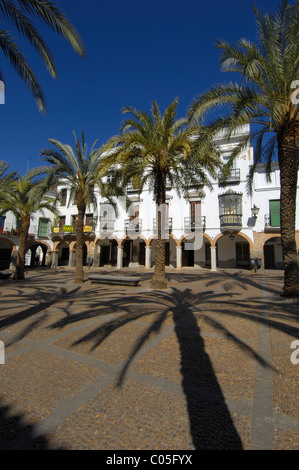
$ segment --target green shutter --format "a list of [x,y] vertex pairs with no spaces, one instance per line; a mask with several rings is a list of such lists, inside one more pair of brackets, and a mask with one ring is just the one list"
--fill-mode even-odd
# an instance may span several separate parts
[[271,200],[273,201],[269,201],[270,207],[270,225],[273,227],[280,227],[280,200]]
[[39,220],[38,235],[40,237],[47,237],[48,235],[48,224],[49,220],[44,218],[40,218]]

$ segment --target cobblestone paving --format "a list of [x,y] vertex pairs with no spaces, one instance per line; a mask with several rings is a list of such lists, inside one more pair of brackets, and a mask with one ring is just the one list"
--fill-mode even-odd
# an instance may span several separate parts
[[83,285],[73,284],[74,271],[64,268],[53,270],[38,269],[26,272],[26,281],[0,281],[0,340],[5,344],[5,363],[0,365],[0,449],[181,450],[210,449],[258,449],[299,450],[299,365],[290,360],[299,357],[291,346],[292,342],[299,339],[299,300],[280,297],[283,279],[281,271],[254,272],[235,270],[197,270],[167,271],[168,288],[161,291],[149,289],[152,271],[136,270],[142,279],[137,288],[89,284],[88,274],[92,269],[85,272],[86,281]]

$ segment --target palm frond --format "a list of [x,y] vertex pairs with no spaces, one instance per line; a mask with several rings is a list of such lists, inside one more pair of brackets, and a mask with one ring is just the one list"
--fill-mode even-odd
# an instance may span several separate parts
[[13,36],[8,32],[0,29],[0,47],[2,50],[4,55],[10,62],[12,66],[16,71],[21,78],[25,83],[31,92],[35,100],[38,107],[39,111],[45,111],[46,105],[45,97],[39,84],[34,73],[27,62],[26,58],[21,51]]
[[85,57],[86,54],[82,39],[77,31],[62,11],[54,3],[41,0],[18,0],[18,3],[27,11],[31,14],[35,15],[54,31],[66,39],[74,50],[81,56]]

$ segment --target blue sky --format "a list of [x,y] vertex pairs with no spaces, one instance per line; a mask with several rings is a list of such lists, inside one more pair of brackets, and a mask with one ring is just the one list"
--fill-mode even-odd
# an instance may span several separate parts
[[[74,141],[73,130],[79,137],[83,129],[89,149],[96,139],[99,145],[105,142],[113,135],[118,133],[122,119],[121,108],[128,105],[149,111],[153,99],[158,102],[162,110],[177,97],[179,98],[178,117],[184,116],[193,99],[214,84],[239,78],[220,71],[219,52],[215,47],[216,40],[221,38],[233,43],[242,38],[255,39],[256,32],[251,0],[214,0],[209,2],[200,0],[149,0],[141,1],[134,0],[106,2],[99,0],[88,0],[81,2],[74,0],[54,0],[64,11],[80,33],[86,47],[87,59],[81,59],[64,40],[46,28],[39,25],[42,35],[53,52],[58,73],[58,80],[53,80],[33,50],[22,40],[23,49],[42,86],[47,102],[47,114],[40,114],[30,93],[0,51],[1,70],[5,84],[5,104],[0,104],[0,159],[9,163],[11,169],[19,171],[22,176],[27,169],[41,165],[40,150],[51,146],[47,139],[54,138],[73,146]],[[280,0],[254,0],[260,11],[275,12],[280,4]]]

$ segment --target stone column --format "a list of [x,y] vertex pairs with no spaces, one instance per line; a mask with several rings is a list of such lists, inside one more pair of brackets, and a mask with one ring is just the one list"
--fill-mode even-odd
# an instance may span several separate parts
[[18,251],[13,249],[11,253],[11,258],[10,265],[9,269],[12,271],[15,271],[16,270],[17,258]]
[[123,246],[117,246],[117,268],[115,269],[121,269],[123,266]]
[[176,268],[179,270],[183,269],[182,268],[182,246],[180,245],[178,246],[176,246]]
[[216,255],[216,246],[212,246],[210,247],[211,251],[211,271],[215,271],[217,270]]
[[93,266],[96,267],[100,267],[101,248],[101,246],[100,245],[96,245],[93,257]]
[[75,267],[76,263],[76,251],[73,251],[69,250],[69,261],[68,266],[71,267]]
[[54,251],[52,252],[51,263],[51,268],[55,268],[58,267],[59,253],[58,251]]
[[145,249],[145,267],[146,269],[150,269],[151,267],[151,246],[146,246]]

